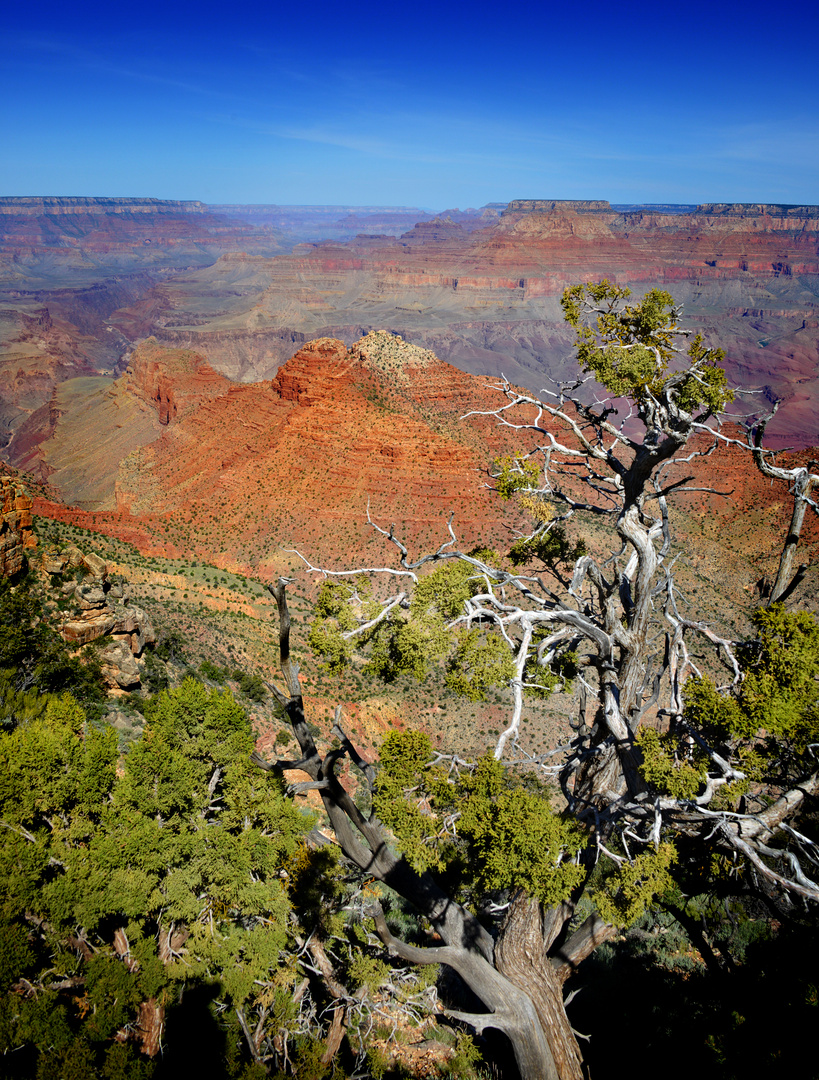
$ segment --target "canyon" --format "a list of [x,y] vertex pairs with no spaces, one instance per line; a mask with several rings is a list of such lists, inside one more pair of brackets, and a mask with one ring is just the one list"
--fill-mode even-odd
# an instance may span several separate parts
[[480,471],[512,445],[486,420],[457,421],[462,413],[496,407],[496,397],[477,376],[501,377],[536,392],[574,375],[571,340],[558,302],[565,285],[604,277],[636,291],[665,287],[684,307],[684,324],[725,349],[729,381],[757,393],[737,400],[734,415],[760,413],[776,398],[784,402],[768,432],[773,447],[819,443],[815,410],[819,356],[819,208],[732,204],[632,207],[596,201],[523,200],[434,216],[405,207],[220,207],[144,199],[0,198],[0,429],[7,463],[50,487],[52,513],[72,514],[155,549],[190,553],[253,570],[293,567],[291,548],[310,541],[317,552],[342,534],[346,550],[364,556],[375,540],[365,523],[368,497],[377,520],[403,520],[410,535],[426,543],[452,510],[469,542],[502,536],[502,515],[488,516]]
[[537,393],[571,374],[570,340],[558,301],[565,285],[607,277],[640,293],[652,287],[667,288],[684,307],[685,324],[724,348],[730,382],[757,393],[738,402],[737,415],[759,412],[775,399],[784,403],[769,430],[772,446],[807,446],[819,442],[815,409],[819,355],[819,209],[760,204],[705,204],[695,207],[611,205],[604,200],[523,200],[434,214],[412,207],[249,207],[136,199],[55,198],[0,199],[0,436],[8,462],[21,465],[28,450],[15,447],[16,434],[67,379],[121,376],[138,341],[151,335],[168,348],[192,349],[233,382],[269,381],[293,352],[313,338],[334,337],[349,346],[371,330],[386,329],[472,374],[507,377]]
[[331,240],[298,246],[275,260],[226,255],[212,266],[161,284],[153,293],[157,305],[156,336],[167,343],[202,349],[216,366],[234,379],[268,378],[298,344],[314,336],[336,336],[349,343],[372,328],[385,327],[472,374],[504,375],[535,392],[572,373],[569,335],[558,302],[566,285],[606,278],[641,293],[652,287],[667,288],[684,307],[686,326],[703,329],[707,340],[724,348],[730,382],[759,393],[741,406],[750,413],[776,398],[786,402],[769,433],[776,444],[811,445],[819,440],[814,408],[819,350],[819,213],[816,208],[705,206],[685,213],[542,203],[512,203],[497,219],[475,228],[444,217],[422,222],[399,237],[360,236],[343,244]]

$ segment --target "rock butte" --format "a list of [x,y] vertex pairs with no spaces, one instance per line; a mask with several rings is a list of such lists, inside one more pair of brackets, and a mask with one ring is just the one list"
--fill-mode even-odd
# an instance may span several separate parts
[[[514,527],[523,523],[518,510],[485,489],[486,466],[495,457],[521,448],[519,434],[482,416],[458,419],[470,411],[495,409],[503,400],[481,380],[437,359],[433,354],[385,332],[373,332],[349,347],[337,339],[318,339],[300,348],[269,382],[236,385],[215,372],[203,357],[185,350],[165,350],[153,340],[143,343],[132,357],[129,371],[103,393],[91,394],[94,409],[107,409],[106,398],[139,403],[139,416],[152,420],[139,445],[112,459],[109,446],[99,457],[85,438],[86,472],[105,479],[96,502],[77,503],[68,484],[58,491],[65,503],[36,499],[35,511],[125,539],[147,552],[191,557],[265,577],[304,566],[292,548],[327,566],[385,565],[389,545],[367,526],[367,511],[384,528],[393,522],[412,550],[430,550],[448,538],[446,526],[450,513],[462,548],[488,544],[507,551]],[[694,484],[726,493],[680,495],[680,506],[690,512],[689,526],[698,530],[704,501],[717,526],[711,541],[697,538],[697,563],[708,574],[723,574],[727,559],[749,559],[769,573],[790,516],[787,491],[769,486],[740,448],[724,447],[686,467],[696,478]],[[55,432],[83,436],[70,411],[58,418]],[[808,556],[815,548],[819,532],[812,518],[806,525],[804,544]],[[745,563],[736,573],[737,596],[754,572]],[[94,489],[80,477],[80,493]],[[736,550],[722,550],[728,534]]]
[[[280,548],[317,542],[326,551],[343,537],[344,551],[372,547],[366,521],[368,501],[377,520],[401,520],[411,536],[422,533],[446,538],[445,518],[454,511],[460,535],[470,544],[503,530],[491,496],[481,497],[482,476],[490,457],[511,445],[503,430],[481,416],[462,423],[457,418],[470,410],[497,407],[501,399],[480,381],[437,359],[433,354],[381,331],[365,336],[350,349],[336,339],[320,339],[303,346],[270,382],[237,385],[214,372],[203,357],[186,350],[164,350],[151,340],[135,351],[127,373],[100,392],[92,388],[57,418],[50,440],[31,444],[28,468],[46,474],[66,503],[79,503],[72,519],[127,538],[139,533],[166,550],[184,550],[249,566],[281,554]],[[83,433],[110,409],[112,400],[140,405],[141,428],[133,436],[138,445],[112,460],[108,445],[98,454]],[[69,436],[83,446],[85,471],[49,473],[46,451],[51,440],[62,440],[63,454],[69,455]],[[40,501],[39,510],[60,517],[59,508]]]

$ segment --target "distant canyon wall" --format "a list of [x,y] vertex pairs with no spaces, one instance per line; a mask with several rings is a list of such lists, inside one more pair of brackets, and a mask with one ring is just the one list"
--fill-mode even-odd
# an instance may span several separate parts
[[62,215],[94,213],[118,214],[147,213],[151,214],[166,213],[209,213],[208,205],[199,201],[173,201],[150,198],[118,198],[43,196],[33,196],[13,197],[0,197],[0,215],[28,215],[55,214]]
[[[563,323],[558,299],[566,285],[606,277],[639,293],[654,286],[666,288],[684,305],[688,326],[703,328],[710,342],[725,347],[730,379],[786,401],[770,430],[773,436],[802,443],[819,442],[819,428],[813,404],[819,394],[819,207],[707,202],[696,207],[611,205],[607,200],[524,199],[432,215],[413,207],[247,207],[147,199],[97,199],[53,196],[0,199],[0,444],[14,445],[14,432],[72,375],[116,375],[125,370],[136,342],[145,337],[205,355],[222,374],[243,382],[270,379],[295,349],[314,337],[331,336],[350,344],[372,329],[389,329],[471,373],[510,378],[536,392],[573,371],[571,335]],[[296,244],[305,234],[319,238]]]

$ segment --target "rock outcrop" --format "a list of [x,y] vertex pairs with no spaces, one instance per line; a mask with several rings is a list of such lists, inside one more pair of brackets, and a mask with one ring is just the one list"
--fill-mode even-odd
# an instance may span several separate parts
[[51,575],[63,575],[71,571],[81,571],[78,582],[66,581],[61,590],[63,597],[73,604],[74,609],[65,615],[59,627],[62,637],[71,644],[82,646],[106,636],[114,637],[114,643],[103,652],[103,665],[123,670],[123,683],[118,676],[115,680],[118,686],[129,686],[139,682],[136,664],[117,665],[117,658],[124,656],[123,649],[132,657],[140,656],[146,646],[156,643],[156,636],[149,617],[141,607],[129,603],[126,583],[118,580],[109,580],[107,563],[94,553],[83,553],[79,548],[70,547],[61,552],[46,552],[43,559],[44,570]]
[[[272,381],[239,385],[209,374],[206,366],[165,365],[154,344],[146,372],[163,372],[162,398],[172,418],[153,441],[126,455],[118,464],[116,512],[69,513],[75,522],[128,538],[154,550],[177,551],[230,565],[255,566],[292,559],[282,551],[298,546],[330,552],[362,552],[381,543],[366,525],[368,501],[378,519],[401,520],[407,538],[426,539],[445,529],[446,516],[454,511],[465,544],[503,535],[504,529],[483,486],[482,474],[492,457],[509,449],[509,434],[483,416],[459,424],[461,414],[497,407],[501,398],[477,379],[437,359],[433,353],[385,332],[367,334],[350,349],[338,339],[326,338],[307,343],[283,366]],[[89,623],[111,621],[112,613],[101,607],[70,621],[65,631],[78,643],[91,633]],[[43,514],[63,513],[52,505],[41,504]],[[131,394],[140,393],[133,365]],[[99,603],[96,593],[83,599]]]
[[32,509],[32,500],[25,485],[13,475],[0,474],[0,578],[14,576],[23,568],[26,551],[36,547],[37,541],[33,532]]
[[189,350],[169,350],[158,345],[154,337],[141,342],[132,355],[126,374],[130,379],[130,386],[134,393],[154,409],[162,426],[166,426],[180,415],[199,404],[204,399],[216,397],[226,392],[231,385],[228,379],[214,370],[203,356]]

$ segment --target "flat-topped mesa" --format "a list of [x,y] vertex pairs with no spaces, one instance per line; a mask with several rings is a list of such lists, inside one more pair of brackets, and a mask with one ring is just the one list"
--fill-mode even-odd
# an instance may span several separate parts
[[0,198],[0,214],[15,215],[57,215],[98,213],[119,214],[149,213],[153,214],[172,213],[208,213],[208,207],[199,200],[187,201],[164,200],[148,197],[142,198],[126,197],[120,198],[106,197],[30,196],[22,197],[6,196]]
[[609,200],[568,200],[554,199],[550,200],[538,199],[519,199],[511,201],[503,211],[502,216],[518,213],[549,212],[568,210],[579,212],[586,212],[611,211],[611,206]]
[[806,204],[776,204],[754,203],[706,203],[697,206],[694,213],[698,214],[720,216],[755,216],[762,215],[780,217],[819,218],[819,206]]

